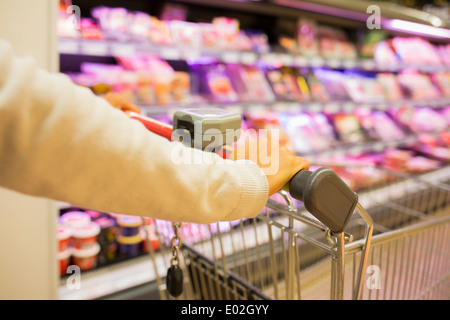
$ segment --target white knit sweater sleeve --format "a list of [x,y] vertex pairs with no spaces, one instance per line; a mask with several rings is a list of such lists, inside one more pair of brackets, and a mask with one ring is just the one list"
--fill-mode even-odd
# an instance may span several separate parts
[[51,74],[38,68],[32,58],[16,58],[9,44],[0,39],[0,186],[28,194],[63,201],[85,208],[110,212],[144,216],[175,221],[206,223],[215,221],[236,219],[255,216],[263,209],[268,195],[268,182],[262,170],[253,162],[223,160],[217,155],[183,147],[183,159],[201,157],[202,161],[198,164],[179,159],[180,146],[179,142],[170,142],[148,131],[137,121],[131,119],[121,111],[113,108],[103,99],[95,96],[90,90],[74,85],[69,78],[61,74]]

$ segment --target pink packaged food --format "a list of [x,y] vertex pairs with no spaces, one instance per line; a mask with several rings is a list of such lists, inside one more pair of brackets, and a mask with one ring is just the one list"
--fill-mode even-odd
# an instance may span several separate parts
[[89,224],[91,221],[91,219],[89,215],[82,211],[71,211],[64,213],[59,219],[59,223],[68,226],[72,228]]
[[338,113],[330,116],[336,130],[341,141],[348,142],[357,142],[364,141],[366,137],[363,132],[358,119],[356,115],[352,114],[345,113],[341,112],[343,113]]
[[71,229],[69,226],[62,224],[58,224],[57,229],[58,250],[59,252],[63,252],[69,249],[70,245],[71,237],[72,234]]
[[150,39],[152,43],[163,45],[168,45],[172,43],[171,35],[170,30],[168,23],[169,22],[159,20],[158,18],[151,16],[151,20]]
[[309,57],[313,57],[319,54],[318,48],[317,27],[316,22],[312,20],[304,18],[300,18],[298,22],[297,31],[297,40],[300,53],[305,56]]
[[72,253],[73,257],[73,263],[78,266],[79,266],[80,270],[84,271],[94,269],[97,265],[97,258],[100,251],[100,244],[96,244],[91,247],[86,249],[78,249],[74,248]]
[[259,53],[266,53],[270,52],[270,47],[268,39],[268,37],[264,32],[255,30],[246,30],[246,32],[249,38],[253,45],[253,50]]
[[118,40],[119,41],[124,41],[128,40],[129,36],[128,31],[128,18],[129,20],[128,11],[124,8],[110,8],[103,6],[92,8],[91,13],[93,17],[97,19],[99,27],[100,27],[106,39]]
[[94,20],[89,18],[81,18],[80,21],[80,31],[82,38],[92,40],[102,40],[103,38],[103,33]]
[[432,99],[436,99],[441,97],[441,93],[437,88],[432,82],[428,74],[421,73],[413,70],[404,70],[397,75],[398,82],[402,88],[406,93],[410,99],[421,100]]
[[238,101],[238,97],[235,90],[233,86],[230,78],[227,73],[224,65],[219,64],[208,69],[205,79],[211,96],[212,100],[218,102],[234,102]]
[[439,56],[435,47],[428,41],[422,38],[416,37],[411,37],[407,38],[403,37],[394,37],[392,41],[392,45],[396,53],[400,58],[402,62],[406,64],[417,65],[429,65],[427,64],[437,65],[441,63]]
[[236,40],[239,33],[239,22],[237,19],[233,19],[228,17],[216,17],[212,20],[212,24],[217,26],[217,29],[219,33],[219,47],[232,50],[236,49]]
[[383,95],[387,101],[392,101],[399,100],[403,98],[403,94],[399,83],[395,74],[389,73],[377,73],[376,78],[378,84],[382,87],[383,91]]
[[85,225],[79,226],[72,228],[72,235],[73,247],[76,249],[88,249],[95,246],[97,244],[97,238],[100,232],[100,228],[98,224],[94,222],[90,222],[90,223]]
[[389,41],[380,41],[375,47],[374,54],[374,58],[376,62],[380,65],[389,65],[394,66],[398,65],[399,61],[399,60],[390,44],[392,43]]
[[219,41],[220,34],[218,28],[218,26],[211,23],[199,23],[199,25],[201,33],[201,43],[203,47],[210,48],[217,48],[217,45]]
[[170,29],[173,43],[180,46],[199,47],[201,44],[201,31],[199,25],[196,23],[187,22],[183,21],[174,20],[169,22],[168,21]]
[[365,108],[357,108],[355,112],[363,129],[367,132],[368,136],[372,138],[377,139],[384,141],[398,140],[404,138],[405,134],[389,116],[383,111],[369,110]]
[[147,41],[150,39],[151,23],[151,18],[149,14],[142,12],[136,12],[129,15],[129,25],[128,30],[131,37],[134,41]]
[[279,118],[282,125],[287,134],[292,145],[297,153],[302,154],[323,150],[329,147],[331,142],[326,136],[321,134],[321,133],[316,127],[310,116],[305,113],[301,112],[296,114],[288,113],[281,113]]
[[71,257],[72,253],[72,250],[69,248],[61,252],[58,252],[57,256],[58,260],[59,268],[59,272],[61,276],[65,275],[67,273],[67,269],[70,264]]

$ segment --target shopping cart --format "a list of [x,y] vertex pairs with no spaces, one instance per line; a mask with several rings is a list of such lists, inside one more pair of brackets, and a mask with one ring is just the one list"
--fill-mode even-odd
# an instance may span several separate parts
[[[289,191],[283,191],[269,200],[264,211],[253,219],[203,225],[187,224],[174,230],[172,222],[157,221],[157,233],[163,248],[159,254],[169,267],[174,255],[180,253],[179,264],[184,274],[183,292],[179,299],[406,299],[427,298],[448,299],[450,295],[450,237],[449,233],[450,167],[445,167],[430,173],[412,176],[366,165],[345,165],[329,164],[312,172],[300,172],[291,182]],[[160,299],[174,298],[168,293],[163,274],[156,272]],[[362,171],[370,171],[373,179],[357,179]],[[156,269],[155,252],[149,251]],[[347,185],[351,185],[358,193],[353,192]],[[174,238],[177,244],[174,251]]]

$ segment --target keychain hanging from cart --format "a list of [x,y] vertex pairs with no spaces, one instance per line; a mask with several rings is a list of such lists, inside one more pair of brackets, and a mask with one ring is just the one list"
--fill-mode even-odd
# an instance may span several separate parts
[[183,292],[183,272],[180,266],[180,259],[179,252],[181,244],[181,238],[179,232],[180,227],[181,229],[181,223],[177,222],[173,222],[172,225],[173,225],[174,235],[171,241],[172,256],[166,278],[166,286],[168,291],[172,296],[177,297]]

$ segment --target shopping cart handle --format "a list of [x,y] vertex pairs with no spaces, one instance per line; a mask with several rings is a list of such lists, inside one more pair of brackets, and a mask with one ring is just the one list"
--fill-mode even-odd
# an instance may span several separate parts
[[351,216],[358,202],[358,195],[348,187],[346,183],[332,170],[328,168],[320,168],[314,172],[303,170],[298,172],[291,180],[289,184],[289,191],[292,197],[303,202],[306,209],[329,228],[332,233],[339,233],[344,231]]

